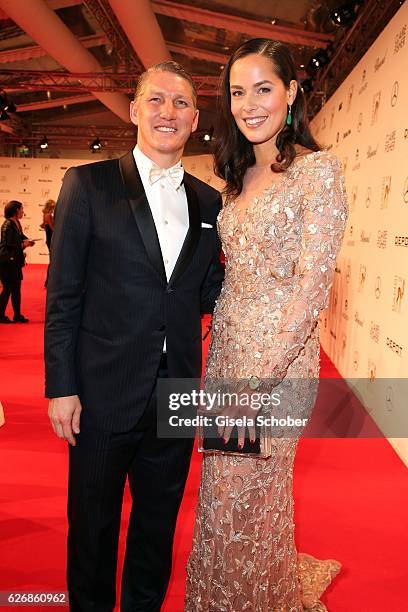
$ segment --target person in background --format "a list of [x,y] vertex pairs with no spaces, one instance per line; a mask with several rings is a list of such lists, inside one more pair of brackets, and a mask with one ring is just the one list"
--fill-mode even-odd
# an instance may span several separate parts
[[28,247],[34,245],[34,241],[30,241],[24,234],[21,225],[20,220],[24,215],[24,208],[22,203],[13,199],[5,205],[4,212],[5,220],[1,228],[0,255],[0,279],[3,287],[0,296],[0,323],[13,323],[5,314],[10,295],[14,312],[14,316],[13,321],[17,323],[27,323],[28,319],[21,314],[21,282],[23,278],[22,269],[25,264],[25,255],[24,250]]
[[56,202],[52,199],[48,199],[43,208],[43,222],[41,227],[45,230],[46,236],[46,242],[49,252],[50,250],[51,240],[53,232],[54,226],[54,211]]
[[[41,226],[44,230],[46,235],[46,244],[50,253],[51,242],[54,226],[54,213],[56,202],[52,199],[48,199],[45,204],[43,208],[43,222]],[[48,266],[46,278],[44,286],[47,287],[48,281],[49,268]]]

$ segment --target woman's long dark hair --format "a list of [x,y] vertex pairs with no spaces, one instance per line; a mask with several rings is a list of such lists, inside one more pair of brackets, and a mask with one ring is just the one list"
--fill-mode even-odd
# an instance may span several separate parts
[[221,80],[217,133],[214,151],[215,161],[215,174],[226,181],[226,186],[224,191],[227,196],[237,196],[241,193],[243,186],[243,180],[246,170],[255,164],[255,157],[252,145],[239,130],[231,112],[230,93],[230,73],[232,65],[238,60],[252,54],[258,54],[266,57],[270,60],[277,75],[288,89],[292,80],[296,80],[298,84],[297,94],[292,106],[292,124],[284,126],[277,136],[276,145],[279,151],[276,162],[271,165],[271,170],[275,172],[283,172],[290,166],[296,155],[295,143],[313,151],[318,151],[320,147],[311,134],[306,109],[306,102],[301,88],[294,61],[289,48],[280,42],[262,38],[257,38],[248,41],[235,50],[225,66]]

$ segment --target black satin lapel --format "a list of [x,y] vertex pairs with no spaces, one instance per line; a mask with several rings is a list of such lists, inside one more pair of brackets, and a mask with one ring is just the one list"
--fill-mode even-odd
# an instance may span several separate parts
[[150,208],[134,158],[132,150],[120,159],[119,164],[122,178],[125,185],[130,206],[135,219],[143,242],[149,258],[162,279],[166,282],[166,275],[159,241],[156,229]]
[[187,197],[189,217],[189,228],[174,269],[169,282],[169,286],[175,283],[181,276],[187,268],[193,256],[198,245],[201,229],[201,219],[200,210],[197,193],[191,185],[189,176],[186,172],[184,175],[184,185]]

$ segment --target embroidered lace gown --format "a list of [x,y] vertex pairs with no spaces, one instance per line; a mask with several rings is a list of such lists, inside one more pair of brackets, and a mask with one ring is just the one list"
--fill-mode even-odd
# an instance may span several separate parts
[[[206,380],[241,379],[256,375],[260,378],[278,378],[282,385],[287,379],[319,378],[319,338],[317,320],[319,313],[326,305],[338,251],[342,241],[347,215],[347,210],[343,178],[338,160],[326,152],[320,151],[296,158],[279,182],[273,184],[250,202],[240,223],[234,201],[224,206],[218,218],[219,230],[226,258],[226,278],[214,313],[212,341],[207,364]],[[188,564],[185,612],[297,612],[305,609],[326,610],[318,598],[341,566],[335,561],[319,561],[306,554],[297,554],[294,541],[292,481],[293,465],[297,442],[296,438],[273,438],[272,456],[266,459],[220,454],[204,455],[193,546]],[[307,395],[302,408],[303,415],[312,411],[314,398]]]

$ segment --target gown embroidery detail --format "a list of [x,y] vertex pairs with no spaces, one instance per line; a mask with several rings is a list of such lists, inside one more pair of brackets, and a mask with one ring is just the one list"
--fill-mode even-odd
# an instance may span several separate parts
[[[327,303],[335,265],[347,218],[347,211],[344,182],[339,161],[328,153],[321,151],[298,158],[286,172],[283,180],[276,183],[250,202],[240,224],[233,201],[224,206],[218,218],[218,227],[226,258],[225,282],[214,312],[213,333],[206,370],[206,381],[247,378],[255,374],[260,378],[277,378],[283,384],[290,379],[317,379],[319,372],[319,340],[317,317]],[[188,564],[185,612],[299,612],[303,610],[321,611],[327,609],[318,598],[341,567],[337,561],[319,561],[308,555],[298,554],[295,547],[292,482],[297,439],[273,438],[272,457],[265,459],[218,454],[204,455],[193,545]],[[315,395],[303,398],[302,413],[311,414]]]

